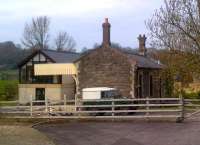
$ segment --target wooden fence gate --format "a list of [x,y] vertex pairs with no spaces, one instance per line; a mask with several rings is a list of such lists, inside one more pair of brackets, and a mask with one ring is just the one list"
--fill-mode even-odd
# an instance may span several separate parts
[[36,101],[32,100],[25,105],[20,105],[17,101],[5,102],[0,102],[0,114],[6,117],[29,118],[87,118],[98,119],[96,118],[109,119],[107,118],[116,119],[134,119],[139,118],[143,119],[160,118],[173,118],[179,120],[177,121],[182,121],[190,115],[193,116],[194,111],[187,114],[186,110],[189,108],[200,106],[200,105],[191,102],[196,100],[186,100],[181,97],[179,98],[152,98],[130,99],[109,99],[89,100],[85,100],[81,99],[77,100],[67,100],[65,96],[63,100],[58,100],[50,101],[46,99],[45,101]]

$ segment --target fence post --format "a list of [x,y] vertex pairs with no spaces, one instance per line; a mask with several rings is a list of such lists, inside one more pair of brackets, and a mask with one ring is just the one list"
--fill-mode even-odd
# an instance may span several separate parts
[[65,93],[64,95],[64,108],[65,114],[67,111],[67,99]]
[[116,115],[115,114],[114,112],[115,110],[115,100],[112,100],[112,116]]
[[75,93],[75,112],[77,112],[77,95]]
[[185,112],[184,107],[185,107],[184,104],[184,99],[181,93],[179,96],[179,102],[181,106],[180,107],[180,117],[177,118],[177,122],[180,123],[184,121],[184,110]]
[[150,101],[149,103],[149,97],[146,97],[146,115],[148,118],[149,115],[150,106],[149,108]]
[[30,96],[30,114],[31,118],[33,114],[33,98],[31,94]]
[[49,116],[48,105],[48,99],[45,95],[45,111]]

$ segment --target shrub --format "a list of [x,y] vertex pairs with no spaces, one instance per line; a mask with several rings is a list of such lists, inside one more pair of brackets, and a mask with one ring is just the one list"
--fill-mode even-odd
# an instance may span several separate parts
[[186,93],[184,90],[183,93],[182,93],[184,98],[187,99],[200,99],[200,91],[196,92]]
[[18,98],[18,81],[14,80],[0,80],[0,100],[4,101],[15,100]]

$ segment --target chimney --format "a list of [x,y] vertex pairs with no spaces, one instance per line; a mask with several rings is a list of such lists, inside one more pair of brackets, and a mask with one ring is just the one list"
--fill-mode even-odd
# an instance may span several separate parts
[[105,46],[110,46],[111,45],[110,38],[110,28],[111,26],[109,22],[108,23],[108,18],[105,18],[105,22],[102,24],[103,30],[103,41],[102,45]]
[[147,56],[146,55],[146,51],[147,53],[146,46],[146,41],[147,37],[145,35],[141,36],[143,35],[139,35],[138,39],[139,41],[139,55]]

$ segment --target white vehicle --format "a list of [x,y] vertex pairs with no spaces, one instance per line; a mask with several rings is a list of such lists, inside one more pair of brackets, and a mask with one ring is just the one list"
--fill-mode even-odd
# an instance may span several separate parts
[[117,90],[118,89],[113,88],[103,87],[97,87],[93,88],[86,88],[82,89],[83,99],[87,100],[90,99],[105,99],[114,98],[119,96],[119,94]]

